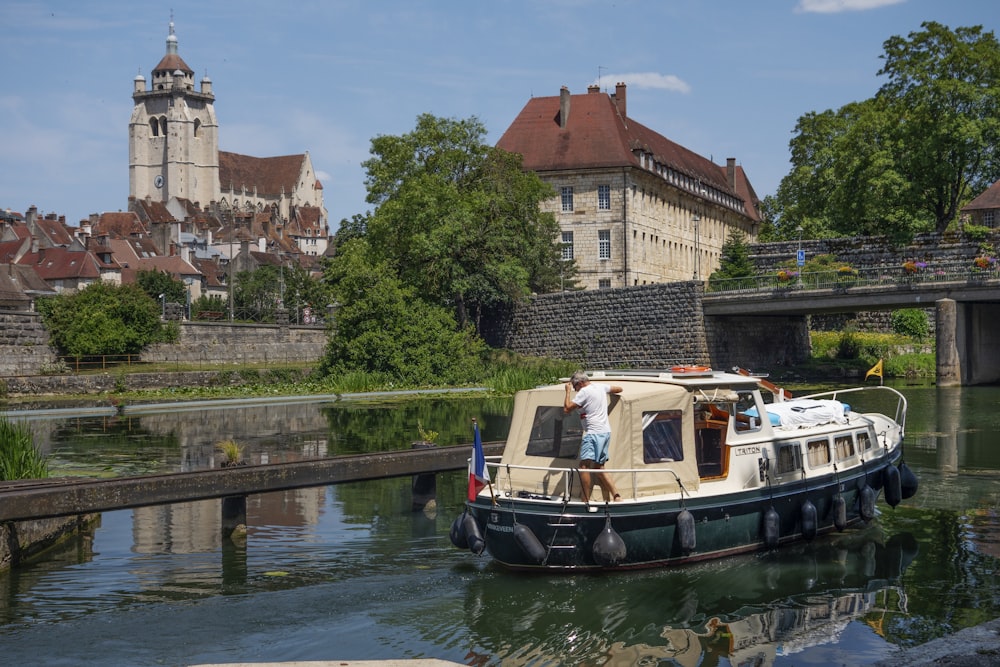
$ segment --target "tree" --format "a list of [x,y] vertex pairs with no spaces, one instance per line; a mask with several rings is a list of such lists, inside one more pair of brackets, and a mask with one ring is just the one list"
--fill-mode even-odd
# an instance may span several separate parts
[[753,277],[756,273],[756,268],[750,257],[749,248],[747,244],[745,235],[740,230],[732,230],[721,248],[720,268],[711,274],[709,279],[710,285],[714,282]]
[[414,131],[400,136],[379,136],[372,140],[372,158],[365,162],[368,201],[378,207],[366,223],[365,235],[373,255],[384,262],[406,284],[430,301],[453,308],[459,327],[471,321],[478,324],[483,309],[513,302],[532,292],[547,292],[560,288],[560,278],[572,277],[574,268],[563,263],[557,242],[558,226],[552,215],[540,213],[539,203],[555,193],[532,172],[522,171],[521,157],[484,144],[485,129],[478,119],[455,120],[419,115]]
[[341,304],[320,370],[323,374],[357,371],[387,375],[409,384],[425,384],[429,382],[462,383],[470,381],[477,376],[485,346],[468,330],[459,328],[449,310],[421,299],[417,289],[404,284],[385,261],[375,260],[365,239],[351,239],[343,247],[326,272],[335,296]]
[[1000,45],[991,31],[983,33],[982,26],[956,28],[955,32],[936,22],[924,22],[921,32],[910,33],[907,40],[895,35],[884,43],[884,66],[878,73],[890,78],[878,93],[893,113],[893,128],[906,149],[898,155],[899,168],[909,181],[910,196],[920,209],[934,216],[937,231],[943,231],[956,216],[961,205],[993,183],[1000,168],[1000,156],[995,148],[1000,144]]
[[138,270],[136,277],[136,282],[146,294],[158,302],[163,294],[166,302],[182,304],[186,303],[187,295],[186,287],[182,281],[176,279],[166,272],[154,269],[150,270]]
[[1000,46],[991,33],[982,33],[981,27],[952,30],[935,23],[924,23],[922,32],[911,33],[908,40],[895,36],[884,43],[884,66],[877,74],[890,77],[874,98],[845,105],[836,111],[810,112],[799,118],[790,146],[792,170],[782,181],[774,198],[764,201],[769,215],[764,239],[793,239],[801,225],[807,238],[883,234],[902,240],[923,230],[944,231],[955,218],[960,206],[992,183],[1000,166],[995,148],[1000,138]]
[[62,294],[38,301],[38,306],[53,344],[66,355],[106,355],[135,354],[148,344],[156,342],[167,342],[176,337],[176,329],[165,326],[161,319],[161,309],[158,302],[145,293],[138,284],[116,285],[100,281],[72,294]]

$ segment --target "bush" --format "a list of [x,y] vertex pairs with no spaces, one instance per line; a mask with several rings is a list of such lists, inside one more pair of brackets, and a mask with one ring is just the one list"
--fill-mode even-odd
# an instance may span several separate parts
[[905,336],[909,336],[921,341],[925,339],[928,335],[930,330],[928,317],[925,311],[918,309],[901,309],[893,312],[891,316],[891,327],[894,332]]

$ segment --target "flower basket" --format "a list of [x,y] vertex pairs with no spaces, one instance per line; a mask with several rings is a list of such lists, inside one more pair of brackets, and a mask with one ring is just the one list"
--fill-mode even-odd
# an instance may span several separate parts
[[791,287],[795,282],[799,276],[798,272],[783,269],[778,271],[776,275],[778,287],[783,288]]
[[994,257],[988,256],[977,256],[973,261],[973,269],[978,271],[987,272],[992,272],[996,270],[997,261]]

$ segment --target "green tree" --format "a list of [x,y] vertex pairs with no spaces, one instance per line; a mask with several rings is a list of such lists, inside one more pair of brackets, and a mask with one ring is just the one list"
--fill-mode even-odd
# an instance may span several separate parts
[[375,260],[365,239],[352,239],[343,246],[326,272],[335,296],[341,304],[320,370],[323,374],[361,371],[387,375],[407,384],[423,384],[431,382],[460,383],[471,381],[481,372],[481,357],[486,347],[467,329],[458,328],[450,310],[421,299],[417,289],[406,285],[396,277],[387,262]]
[[769,240],[791,240],[801,226],[807,238],[883,234],[903,241],[917,231],[932,230],[943,231],[955,218],[960,206],[991,184],[1000,166],[995,146],[1000,138],[1000,45],[991,33],[983,33],[981,27],[950,29],[935,23],[924,23],[922,32],[911,33],[908,40],[896,36],[884,42],[884,67],[877,73],[889,78],[874,98],[845,105],[836,111],[810,112],[799,118],[790,145],[792,169],[782,181],[774,197],[765,199],[767,222],[761,238]]
[[187,297],[186,287],[182,281],[176,279],[166,272],[154,269],[150,270],[139,270],[136,275],[136,282],[146,294],[158,302],[162,293],[167,303],[174,303],[185,304]]
[[166,342],[176,337],[176,330],[161,323],[161,308],[159,303],[148,295],[137,284],[117,285],[99,281],[75,293],[59,295],[39,301],[38,306],[52,342],[62,353],[70,355],[99,355],[136,354],[149,343]]
[[898,152],[897,166],[909,183],[908,193],[917,209],[933,216],[937,230],[942,231],[954,220],[962,204],[991,185],[1000,169],[1000,156],[995,148],[1000,144],[1000,45],[992,31],[983,32],[982,26],[961,27],[954,30],[935,22],[924,22],[922,31],[910,33],[907,39],[895,35],[884,43],[884,66],[878,73],[889,78],[878,94],[892,114],[892,129],[905,149]]
[[375,256],[384,261],[405,285],[414,287],[424,298],[453,309],[460,327],[471,321],[477,324],[484,309],[511,303],[530,293],[558,290],[575,270],[561,260],[561,247],[557,244],[558,226],[551,214],[540,213],[539,203],[555,194],[535,173],[522,171],[521,158],[483,143],[487,131],[478,119],[455,120],[419,115],[414,131],[400,136],[381,135],[372,140],[372,158],[365,162],[368,201],[378,207],[367,222],[365,235]]
[[720,281],[753,277],[756,273],[756,268],[751,259],[745,235],[738,230],[732,230],[721,248],[720,268],[711,274],[709,280],[710,286],[714,283]]

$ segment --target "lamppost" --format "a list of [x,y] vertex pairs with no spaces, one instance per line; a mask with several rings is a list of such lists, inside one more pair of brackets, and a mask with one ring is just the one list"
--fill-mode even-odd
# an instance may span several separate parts
[[700,276],[700,265],[699,242],[699,228],[700,216],[696,213],[692,216],[692,220],[694,227],[694,245],[693,280],[699,280]]
[[160,293],[159,298],[161,302],[161,319],[165,320],[165,293]]

